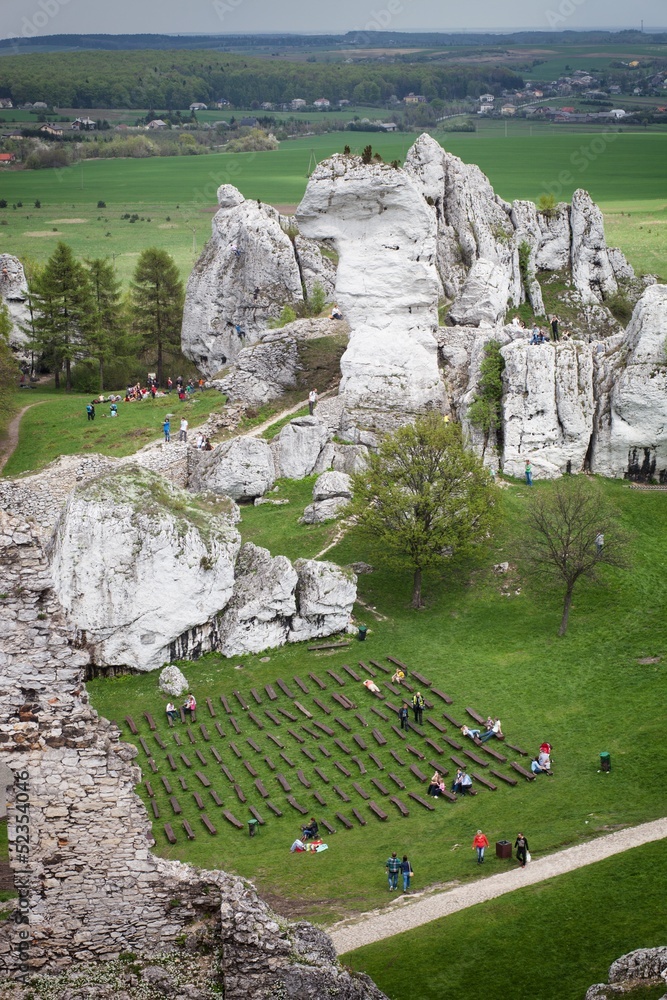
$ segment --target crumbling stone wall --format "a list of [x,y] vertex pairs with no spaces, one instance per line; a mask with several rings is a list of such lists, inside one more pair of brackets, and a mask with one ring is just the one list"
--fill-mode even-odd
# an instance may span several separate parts
[[52,589],[48,566],[36,528],[25,520],[0,511],[0,761],[10,768],[15,781],[8,791],[10,859],[19,896],[13,918],[0,925],[0,977],[19,978],[38,971],[55,974],[78,963],[111,961],[126,951],[150,958],[181,947],[201,948],[202,944],[220,954],[220,974],[227,999],[276,996],[284,987],[290,995],[302,997],[383,998],[371,981],[345,972],[336,964],[333,948],[327,936],[306,924],[289,925],[271,912],[248,882],[220,871],[208,872],[153,856],[151,827],[143,804],[133,789],[141,774],[134,762],[136,749],[121,742],[119,730],[91,709],[83,680],[88,656],[76,646]]

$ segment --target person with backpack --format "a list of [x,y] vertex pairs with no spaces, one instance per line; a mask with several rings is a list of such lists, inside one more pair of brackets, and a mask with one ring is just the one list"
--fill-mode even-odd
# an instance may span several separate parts
[[413,706],[414,722],[419,725],[423,724],[423,712],[425,705],[425,703],[420,691],[417,691],[413,697]]
[[401,730],[409,730],[409,712],[407,703],[404,702],[400,708],[398,714],[400,722],[400,726]]

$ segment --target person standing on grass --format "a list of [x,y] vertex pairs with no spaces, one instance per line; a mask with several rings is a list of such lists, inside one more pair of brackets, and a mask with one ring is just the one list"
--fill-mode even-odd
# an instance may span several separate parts
[[317,390],[313,388],[310,392],[308,398],[309,413],[312,417],[318,400],[318,395]]
[[87,419],[89,421],[94,421],[94,404],[90,403],[86,405]]
[[389,891],[393,891],[397,889],[398,885],[398,875],[401,870],[401,862],[398,858],[396,852],[393,852],[390,858],[386,861],[385,866],[388,875]]
[[165,443],[170,443],[170,421],[169,417],[166,417],[163,424],[164,439]]
[[403,891],[407,892],[410,886],[410,879],[413,874],[411,868],[407,855],[404,855],[401,864],[401,871],[403,879]]
[[533,483],[532,474],[533,472],[532,465],[529,460],[525,460],[525,480],[527,485],[532,487]]
[[409,730],[409,712],[407,703],[404,702],[400,708],[398,713],[400,722],[400,726],[401,730]]
[[557,316],[553,315],[551,318],[551,326],[552,336],[555,343],[559,340],[559,321]]
[[478,829],[472,843],[472,849],[476,851],[477,855],[477,864],[484,864],[484,855],[485,849],[489,847],[489,843],[487,837],[483,834],[481,830]]
[[523,833],[519,833],[515,842],[516,854],[517,859],[521,868],[525,867],[528,859],[529,849],[528,841],[527,840]]
[[179,442],[187,443],[188,421],[184,416],[180,421]]
[[423,722],[423,710],[425,706],[425,703],[420,691],[417,691],[413,697],[413,705],[414,723],[421,725]]
[[596,553],[599,557],[601,555],[604,545],[604,535],[602,531],[598,531],[595,538]]

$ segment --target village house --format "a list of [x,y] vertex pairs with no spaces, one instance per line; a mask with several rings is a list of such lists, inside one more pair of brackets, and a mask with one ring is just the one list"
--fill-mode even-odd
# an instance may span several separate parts
[[239,125],[243,127],[250,127],[254,128],[258,126],[258,118],[251,116],[245,116],[239,120]]
[[307,106],[307,102],[303,99],[297,98],[290,101],[290,108],[293,110],[299,110]]
[[398,124],[391,122],[385,122],[381,124],[383,131],[388,132],[398,132]]
[[5,109],[9,109],[13,108],[13,103],[11,99],[7,98],[0,98],[0,108]]
[[494,95],[486,93],[482,95],[478,98],[480,105],[493,104],[495,99]]
[[494,105],[490,104],[482,104],[478,112],[479,115],[483,115],[490,114],[494,112]]
[[515,116],[517,109],[514,105],[508,104],[504,104],[501,109],[501,114],[505,116]]
[[422,95],[417,95],[411,92],[404,99],[404,103],[407,105],[414,105],[423,103],[427,103],[426,97]]
[[61,125],[54,123],[45,123],[39,127],[39,132],[50,135],[55,137],[62,138],[64,134],[64,130]]
[[198,102],[193,102],[189,107],[189,111],[199,111],[208,110],[208,106],[204,103]]
[[96,122],[88,117],[78,117],[69,128],[73,131],[92,131],[96,129]]
[[330,107],[330,101],[325,98],[319,98],[313,102],[313,106],[318,109],[322,110],[326,109]]
[[155,119],[150,122],[146,125],[146,129],[151,130],[158,130],[162,129],[167,128],[167,123],[160,119]]
[[8,166],[15,161],[15,153],[0,153],[0,166]]

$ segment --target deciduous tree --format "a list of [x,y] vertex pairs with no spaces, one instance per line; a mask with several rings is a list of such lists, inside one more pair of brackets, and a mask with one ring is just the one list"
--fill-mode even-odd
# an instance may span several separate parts
[[464,555],[488,536],[494,522],[496,491],[488,473],[477,456],[464,448],[459,426],[446,422],[439,414],[429,414],[385,437],[376,453],[370,455],[368,468],[354,477],[355,509],[362,528],[380,541],[386,553],[403,564],[408,563],[413,569],[412,606],[418,608],[422,606],[422,574],[424,569]]

